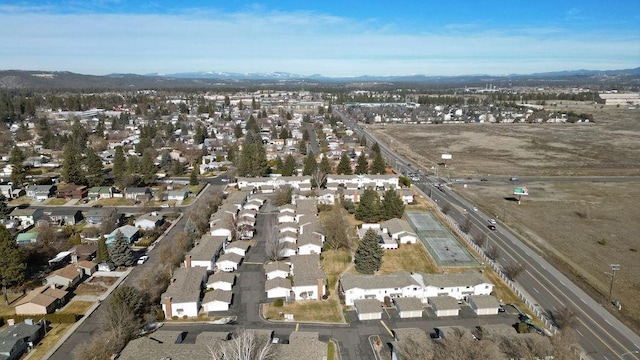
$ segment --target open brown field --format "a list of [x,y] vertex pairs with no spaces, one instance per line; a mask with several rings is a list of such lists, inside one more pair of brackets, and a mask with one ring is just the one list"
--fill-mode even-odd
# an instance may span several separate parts
[[[640,332],[640,302],[635,301],[640,288],[640,221],[640,208],[637,204],[640,192],[640,111],[581,104],[570,104],[567,109],[594,114],[596,123],[584,124],[462,124],[440,125],[389,125],[375,130],[376,134],[397,150],[427,170],[438,161],[441,153],[449,152],[454,156],[447,166],[452,178],[467,177],[488,177],[490,181],[471,183],[466,189],[454,185],[456,190],[468,198],[483,211],[499,219],[500,225],[509,227],[542,252],[599,301],[605,303],[610,284],[609,265],[613,263],[621,264],[622,270],[616,273],[614,296],[622,305],[621,317],[636,330]],[[548,178],[520,184],[528,187],[530,195],[523,200],[521,205],[505,199],[510,197],[514,186],[506,181],[509,176]],[[617,176],[609,181],[594,182],[590,177]],[[557,108],[565,109],[566,102]]]

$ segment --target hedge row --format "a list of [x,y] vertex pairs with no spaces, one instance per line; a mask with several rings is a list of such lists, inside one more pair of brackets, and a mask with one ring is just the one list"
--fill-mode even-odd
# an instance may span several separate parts
[[32,319],[35,323],[43,318],[52,323],[67,323],[69,324],[74,323],[82,317],[82,315],[66,313],[54,313],[43,315],[40,314],[36,315],[17,315],[7,316],[4,318],[0,318],[0,324],[5,323],[10,319],[13,319],[15,323],[19,323],[24,322],[25,319]]

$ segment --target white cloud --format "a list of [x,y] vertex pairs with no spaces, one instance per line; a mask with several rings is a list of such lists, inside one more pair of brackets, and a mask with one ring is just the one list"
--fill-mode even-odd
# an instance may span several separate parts
[[478,73],[498,74],[521,73],[582,68],[620,68],[637,66],[640,38],[637,33],[625,34],[576,34],[557,26],[545,28],[485,29],[475,24],[452,24],[437,30],[412,33],[396,33],[395,26],[370,20],[362,21],[312,12],[264,12],[254,9],[250,12],[228,14],[216,11],[184,10],[177,15],[83,14],[58,15],[34,10],[23,11],[21,16],[15,16],[16,9],[0,12],[0,44],[0,68],[64,70],[96,74],[115,72],[149,73],[206,70],[244,72],[284,71],[305,74],[319,73],[331,76],[410,74],[447,75]]

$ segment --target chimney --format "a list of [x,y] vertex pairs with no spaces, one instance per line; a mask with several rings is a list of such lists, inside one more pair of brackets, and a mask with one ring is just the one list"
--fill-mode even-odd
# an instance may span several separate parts
[[321,298],[325,295],[324,292],[324,283],[323,279],[317,279],[318,300],[319,299],[323,299]]
[[191,268],[191,255],[185,255],[185,267],[187,268]]
[[172,297],[166,297],[162,299],[164,300],[163,301],[165,309],[165,319],[170,320],[172,317],[171,298]]

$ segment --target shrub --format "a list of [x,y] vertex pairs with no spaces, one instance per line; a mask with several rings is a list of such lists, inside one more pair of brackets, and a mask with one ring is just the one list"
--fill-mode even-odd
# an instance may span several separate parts
[[276,307],[282,307],[284,304],[284,300],[280,298],[279,299],[275,299],[273,302],[273,306]]
[[175,316],[172,316],[172,320],[178,320],[178,316],[177,315],[173,315]]
[[183,315],[182,319],[185,320],[189,319],[188,318],[188,316],[187,315]]
[[164,311],[160,309],[158,309],[157,311],[156,309],[155,317],[157,321],[164,321],[166,317]]

